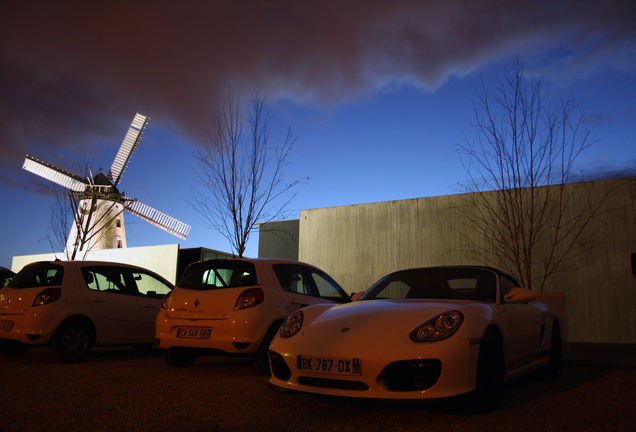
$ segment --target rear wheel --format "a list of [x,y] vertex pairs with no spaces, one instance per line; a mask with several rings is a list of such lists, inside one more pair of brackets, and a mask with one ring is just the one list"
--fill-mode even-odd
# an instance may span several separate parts
[[478,360],[476,389],[472,396],[472,401],[474,406],[481,411],[493,411],[498,408],[502,398],[505,382],[505,360],[503,344],[497,332],[489,329],[484,336],[481,343]]
[[162,355],[164,359],[170,366],[179,367],[187,367],[192,365],[196,359],[197,355],[183,348],[177,347],[166,349],[162,349]]
[[51,347],[63,363],[74,363],[81,362],[86,356],[92,348],[92,343],[91,330],[88,325],[80,321],[71,321],[61,324],[56,333],[54,342]]

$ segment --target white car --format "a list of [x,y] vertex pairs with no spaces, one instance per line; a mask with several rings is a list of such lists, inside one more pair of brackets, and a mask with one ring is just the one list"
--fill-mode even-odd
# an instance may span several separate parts
[[271,376],[270,387],[281,391],[293,390],[319,394],[388,399],[422,399],[441,398],[470,393],[478,409],[494,410],[500,402],[506,380],[545,367],[549,376],[558,376],[561,369],[562,354],[560,324],[555,311],[546,304],[534,301],[535,294],[519,286],[513,278],[491,268],[458,266],[403,270],[388,275],[381,279],[354,302],[342,306],[320,305],[305,308],[290,315],[270,345]]
[[154,324],[161,305],[161,299],[174,288],[172,284],[157,274],[136,266],[107,262],[83,261],[52,261],[32,263],[26,266],[13,277],[7,287],[0,289],[0,352],[9,355],[18,355],[27,351],[29,347],[50,345],[63,362],[72,363],[82,361],[93,346],[130,346],[143,347],[155,345]]
[[328,275],[316,267],[296,261],[272,259],[222,259],[197,262],[189,265],[174,291],[163,299],[163,308],[156,321],[156,337],[167,363],[173,366],[189,366],[201,355],[214,354],[252,356],[259,371],[269,375],[268,347],[270,342],[288,315],[308,305],[331,305],[350,302],[350,296]]

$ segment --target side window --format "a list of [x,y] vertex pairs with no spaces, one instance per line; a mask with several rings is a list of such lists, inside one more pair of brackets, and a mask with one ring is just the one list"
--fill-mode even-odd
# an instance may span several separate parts
[[107,267],[86,267],[82,268],[82,273],[89,289],[102,292],[126,294],[134,294],[134,289],[130,289],[126,282],[125,273],[124,269],[116,267]]
[[318,296],[321,298],[338,302],[342,302],[347,300],[346,295],[335,281],[325,274],[310,268],[305,268],[310,275],[315,285],[318,292]]
[[305,275],[302,266],[285,264],[278,264],[273,266],[275,272],[282,288],[287,291],[292,292],[309,295],[312,295],[311,286]]
[[512,290],[512,288],[519,286],[514,282],[508,278],[502,275],[499,278],[501,294],[502,299],[507,294]]
[[162,281],[149,274],[142,272],[137,272],[133,271],[132,274],[134,280],[136,284],[137,290],[141,295],[153,298],[161,299],[173,289],[168,285],[167,285]]

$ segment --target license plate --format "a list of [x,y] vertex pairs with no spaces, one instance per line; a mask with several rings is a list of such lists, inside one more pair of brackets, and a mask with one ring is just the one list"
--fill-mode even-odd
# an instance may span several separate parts
[[300,370],[320,373],[324,373],[346,375],[360,375],[360,360],[356,358],[340,359],[342,358],[323,358],[319,357],[297,356],[297,369]]
[[177,331],[177,338],[184,338],[205,339],[209,339],[211,334],[211,329],[202,329],[182,328],[178,328]]
[[14,322],[0,322],[0,331],[11,331],[14,325]]

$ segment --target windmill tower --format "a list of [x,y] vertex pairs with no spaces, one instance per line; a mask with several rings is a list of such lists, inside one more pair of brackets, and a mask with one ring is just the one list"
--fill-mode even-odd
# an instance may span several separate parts
[[86,252],[97,249],[126,248],[126,241],[123,214],[125,210],[185,241],[191,227],[120,192],[117,188],[126,167],[141,138],[142,133],[148,122],[148,117],[136,114],[115,158],[107,176],[101,173],[93,177],[85,179],[27,154],[23,165],[24,169],[69,189],[69,199],[78,207],[66,246],[67,257],[75,258],[75,252]]

